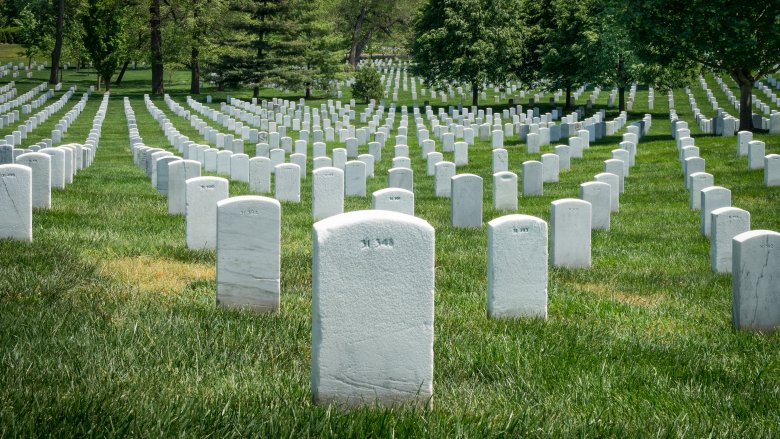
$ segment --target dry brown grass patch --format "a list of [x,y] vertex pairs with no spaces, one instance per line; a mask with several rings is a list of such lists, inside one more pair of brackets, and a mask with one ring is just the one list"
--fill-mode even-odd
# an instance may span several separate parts
[[624,304],[645,307],[652,307],[656,306],[661,302],[661,298],[657,295],[643,295],[633,294],[618,290],[607,284],[593,283],[578,283],[574,285],[580,290],[584,291],[599,297],[612,300]]
[[156,257],[138,256],[140,257],[125,257],[103,261],[101,263],[101,270],[103,274],[116,279],[122,282],[136,286],[139,290],[168,293],[177,293],[181,291],[192,282],[204,280],[212,282],[215,278],[215,267],[208,265],[184,262]]

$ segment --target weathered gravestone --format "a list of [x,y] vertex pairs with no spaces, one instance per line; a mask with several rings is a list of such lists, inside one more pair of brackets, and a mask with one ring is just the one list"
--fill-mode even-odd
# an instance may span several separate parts
[[559,170],[569,170],[571,167],[571,148],[566,145],[556,145],[555,148],[555,154],[558,156]]
[[230,169],[230,174],[231,180],[247,183],[250,181],[249,174],[249,163],[250,159],[247,154],[240,153],[236,153],[231,156]]
[[517,210],[518,206],[518,178],[516,174],[507,171],[499,172],[493,174],[493,209],[500,210]]
[[571,268],[589,268],[591,264],[591,204],[586,201],[575,199],[560,199],[552,202],[550,223],[551,229],[551,246],[550,261],[552,265]]
[[65,188],[65,152],[58,148],[44,148],[39,151],[48,155],[51,157],[51,187],[57,189],[61,189]]
[[31,181],[32,203],[32,208],[51,208],[51,158],[48,154],[32,152],[20,155],[16,159],[16,164],[26,166],[31,169]]
[[711,214],[710,258],[712,272],[731,273],[732,269],[732,257],[733,237],[750,230],[750,213],[742,209],[731,207],[724,207],[713,210]]
[[711,212],[719,208],[731,206],[731,191],[723,187],[715,186],[711,186],[700,190],[701,203],[701,234],[707,237],[710,237],[711,231]]
[[750,141],[748,144],[748,169],[754,170],[755,169],[762,169],[764,165],[765,149],[765,142],[759,141]]
[[780,323],[780,233],[766,230],[754,230],[737,235],[733,240],[732,293],[732,319],[734,328],[757,331],[773,331]]
[[546,153],[541,156],[543,167],[543,182],[546,183],[559,182],[559,159],[557,154]]
[[609,184],[603,182],[593,181],[580,184],[580,198],[585,201],[591,203],[591,228],[595,230],[609,230],[611,219],[611,188]]
[[753,139],[753,133],[749,131],[739,131],[737,134],[737,156],[739,157],[748,156],[748,145]]
[[776,154],[770,154],[765,156],[764,161],[764,182],[765,186],[769,187],[773,187],[780,186],[780,155]]
[[620,195],[619,190],[619,178],[617,175],[609,173],[601,173],[594,176],[594,180],[598,182],[602,182],[606,183],[610,185],[610,202],[611,212],[619,212],[619,199]]
[[461,228],[482,228],[483,181],[481,177],[473,174],[460,174],[451,178],[451,226]]
[[690,201],[690,209],[695,210],[701,210],[701,190],[714,185],[714,179],[713,175],[705,172],[698,172],[690,175],[689,179],[690,195],[689,193]]
[[263,312],[274,312],[279,310],[280,302],[280,249],[281,207],[278,201],[270,198],[258,196],[241,196],[222,200],[217,203],[216,281],[217,285],[216,301],[220,306],[241,307]]
[[217,203],[229,197],[229,182],[225,178],[205,176],[197,177],[186,180],[185,185],[186,244],[188,249],[216,249],[216,237]]
[[414,193],[401,188],[386,188],[373,192],[372,197],[372,209],[379,210],[385,210],[392,211],[409,215],[414,215]]
[[388,187],[394,188],[400,188],[408,190],[413,192],[413,170],[406,168],[393,168],[388,170]]
[[5,164],[0,166],[0,239],[8,239],[32,242],[32,171],[29,167],[18,164]]
[[624,185],[625,177],[624,171],[625,165],[622,160],[613,159],[609,159],[604,161],[604,172],[613,174],[618,176],[619,186],[619,192],[624,194],[625,188],[625,183]]
[[509,166],[509,162],[508,151],[505,149],[493,149],[492,152],[492,171],[495,175],[495,173],[508,171]]
[[522,196],[539,196],[543,195],[543,164],[538,161],[526,161],[522,163],[522,173],[521,177],[522,181]]
[[301,189],[300,175],[301,169],[297,164],[291,163],[284,163],[275,166],[275,177],[274,181],[275,197],[277,200],[297,203],[300,202],[300,187]]
[[435,176],[435,165],[440,162],[443,161],[443,157],[442,153],[438,152],[432,152],[426,155],[426,172],[428,176]]
[[263,194],[271,192],[271,176],[273,167],[270,158],[264,157],[255,157],[249,160],[249,188],[250,192]]
[[312,217],[316,221],[343,213],[344,207],[344,172],[340,169],[332,167],[322,167],[324,168],[315,169],[312,174]]
[[14,164],[13,150],[13,146],[9,144],[0,144],[0,165],[7,164]]
[[431,407],[433,391],[434,281],[434,229],[422,219],[394,212],[376,210],[350,212],[325,219],[313,225],[313,261],[311,391],[315,404],[334,404],[343,406],[413,404]]
[[494,318],[511,317],[536,317],[545,319],[547,314],[548,255],[547,250],[548,236],[546,223],[538,218],[526,215],[507,215],[488,222],[488,286],[487,315]]
[[690,176],[695,173],[701,172],[705,172],[706,167],[706,163],[704,159],[700,157],[689,157],[684,160],[683,169],[684,176],[685,180],[685,185],[686,189],[690,189]]
[[180,157],[172,156],[165,156],[157,159],[156,170],[157,175],[156,182],[156,188],[160,194],[167,196],[168,195],[169,181],[170,176],[169,167],[171,163],[182,160]]
[[445,161],[441,161],[435,164],[434,192],[437,197],[451,197],[451,178],[456,175],[456,167],[454,163]]
[[172,215],[186,214],[186,180],[201,176],[201,170],[200,163],[194,160],[179,160],[168,163],[168,213]]

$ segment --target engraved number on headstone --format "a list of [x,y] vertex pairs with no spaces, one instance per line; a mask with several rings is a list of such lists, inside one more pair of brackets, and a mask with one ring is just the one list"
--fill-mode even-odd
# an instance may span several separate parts
[[368,239],[369,238],[360,240],[361,246],[361,250],[375,249],[382,248],[393,248],[394,244],[393,238],[382,238]]

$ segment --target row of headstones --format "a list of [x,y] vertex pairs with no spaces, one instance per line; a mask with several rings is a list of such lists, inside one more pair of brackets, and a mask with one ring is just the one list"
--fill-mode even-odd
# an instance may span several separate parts
[[[38,123],[42,123],[53,113],[43,112],[31,120],[29,125],[21,125],[19,131],[14,131],[12,135],[6,136],[6,140],[0,140],[0,164],[6,164],[13,163],[14,159],[25,152],[35,152],[42,148],[56,146],[61,140],[61,136],[57,136],[56,141],[52,139],[46,139],[26,149],[20,148],[15,148],[11,145],[21,145],[29,132],[37,128]],[[68,126],[78,117],[86,104],[88,97],[86,93],[83,98],[68,113],[57,125],[61,129],[66,131]],[[28,126],[32,128],[27,129]]]
[[[201,162],[180,159],[169,152],[135,144],[134,149],[138,166],[147,170],[159,191],[169,196],[169,213],[181,213],[182,205],[186,206],[188,230],[187,239],[188,247],[207,248],[214,242],[213,230],[209,226],[208,203],[214,204],[212,197],[220,192],[213,189],[222,187],[227,192],[228,182],[215,176],[207,185],[203,179],[190,181],[188,177],[200,176]],[[343,212],[344,195],[365,196],[366,164],[360,161],[346,162],[345,170],[327,166],[315,170],[313,174],[312,215],[316,219]],[[451,222],[454,227],[482,227],[482,177],[470,174],[452,175],[449,182],[451,198]],[[585,183],[581,189],[583,198],[598,202],[596,228],[608,228],[610,211],[617,200],[618,174],[623,175],[623,169],[626,163],[620,160],[613,160],[618,166],[617,174],[605,173],[596,177],[610,183]],[[413,175],[411,169],[393,169],[388,172],[388,189],[373,194],[374,206],[394,206],[404,213],[413,214]],[[274,170],[276,177],[276,199],[284,201],[300,202],[300,166],[293,163],[275,165]],[[496,200],[514,199],[516,208],[518,178],[514,177],[514,190],[506,183],[506,173],[496,175]],[[254,161],[265,171],[265,185],[270,189],[271,166],[267,158],[255,158],[250,161],[250,167]],[[132,110],[126,107],[131,131],[137,131],[133,124]],[[613,185],[615,189],[614,202],[611,194]],[[613,163],[604,163],[607,168]],[[343,184],[346,176],[347,185]]]
[[[0,113],[7,113],[17,107],[22,106],[22,114],[28,114],[33,104],[39,102],[37,100],[27,106],[25,103],[32,99],[47,88],[47,84],[45,81],[39,85],[32,88],[25,93],[17,97],[17,91],[15,87],[10,88],[8,91],[0,92]],[[9,123],[1,119],[4,124],[0,126],[2,128]],[[16,117],[18,118],[20,112],[16,111]],[[14,84],[13,82],[8,85]]]
[[[190,125],[198,131],[200,135],[204,137],[208,143],[214,145],[219,149],[224,149],[236,153],[244,153],[244,138],[235,136],[231,134],[225,134],[213,128],[207,123],[195,115],[191,115],[189,111],[186,110],[167,95],[166,94],[165,99],[166,103],[172,111],[179,116],[190,120]],[[238,131],[241,131],[240,126]]]
[[[777,106],[780,106],[780,96],[774,93],[771,88],[765,85],[761,81],[757,81],[754,85],[754,87],[758,88],[771,102]],[[771,109],[770,105],[763,103],[761,100],[754,96],[753,100],[755,105],[766,114],[771,114],[773,110]]]
[[[284,162],[284,151],[278,150],[274,150],[271,154],[272,161],[269,167],[268,163],[259,163],[257,167],[249,165],[247,156],[241,155],[236,155],[232,157],[230,152],[226,151],[219,152],[206,150],[203,156],[199,157],[200,161],[204,164],[207,171],[215,171],[227,175],[231,175],[231,177],[240,181],[246,181],[247,174],[255,174],[248,169],[266,170],[261,178],[249,178],[253,182],[257,182],[261,181],[266,182],[257,185],[260,193],[266,192],[270,190],[270,170],[275,169],[275,166]],[[362,161],[367,162],[365,165],[357,162],[351,163],[346,163],[346,156],[339,160],[339,152],[344,152],[338,149],[334,151],[334,158],[337,163],[336,166],[347,172],[348,176],[348,182],[353,183],[348,185],[345,191],[347,195],[360,196],[365,196],[365,181],[366,173],[363,168],[370,166],[371,170],[370,175],[373,176],[373,162],[366,159],[372,158],[360,156]],[[390,186],[398,186],[411,188],[412,177],[410,176],[411,170],[398,170],[389,171],[388,177]],[[503,190],[499,189],[494,201],[501,204],[498,200],[505,200],[514,199],[516,205],[516,176],[514,180],[514,196],[508,193],[511,186],[506,174],[501,176],[496,176],[496,181],[505,183],[497,185],[497,188],[506,188],[507,194],[503,195]],[[447,175],[446,182],[443,176],[444,171],[440,171],[437,175],[437,194],[445,196],[449,196],[449,189],[450,185],[449,178],[453,175]],[[330,158],[325,157],[321,157],[324,153],[324,143],[318,156],[317,149],[315,144],[315,169],[325,166],[331,166]],[[299,168],[305,169],[305,158],[306,150],[305,143],[301,149],[302,153],[293,154],[291,158],[294,162],[299,161]],[[396,146],[396,157],[393,164],[396,165],[395,161],[399,162],[398,167],[409,167],[409,164],[403,165],[399,164],[401,160],[408,160],[408,150],[399,157],[398,150],[402,148],[409,148],[404,146]],[[293,195],[287,198],[294,201],[299,200],[299,194],[298,190],[292,190]],[[541,178],[541,171],[535,174],[530,170],[522,175],[525,176],[538,174]],[[163,151],[154,151],[161,157],[170,154]],[[150,171],[153,182],[155,175],[153,162]],[[188,157],[185,150],[185,158],[192,158],[198,157],[193,153]],[[628,151],[616,150],[616,152],[626,153]],[[556,164],[554,174],[557,175],[557,161]],[[299,176],[303,179],[303,173],[299,171]],[[613,171],[622,176],[625,173]],[[195,148],[199,147],[197,144],[190,147]],[[611,163],[606,163],[605,166],[610,167]],[[524,184],[524,187],[530,187],[530,184]],[[438,167],[444,169],[446,164]],[[243,168],[243,173],[237,170]],[[299,157],[301,160],[293,160]],[[233,171],[231,173],[231,161]],[[530,168],[531,163],[526,164]],[[549,165],[544,168],[552,168]],[[628,136],[636,135],[629,133]],[[627,156],[625,162],[628,163]],[[530,194],[530,190],[525,192]],[[277,161],[273,161],[274,157]],[[351,178],[348,174],[352,174]],[[551,181],[558,180],[556,178]],[[541,182],[537,186],[541,186]],[[281,191],[284,193],[289,191]]]
[[32,109],[36,109],[45,103],[49,99],[54,96],[54,90],[48,90],[47,92],[42,94],[29,104],[24,106],[24,109],[29,111],[9,110],[9,112],[0,116],[0,129],[3,128],[9,127],[13,124],[21,121],[21,116],[24,115],[29,114]]
[[[752,98],[753,106],[766,115],[770,115],[770,119],[761,118],[761,124],[754,124],[758,128],[769,129],[775,133],[780,133],[780,120],[774,121],[772,117],[776,111],[771,109],[770,105],[766,104],[753,93]],[[735,108],[740,109],[739,98],[733,93],[728,83],[715,73],[713,73],[714,78]],[[759,80],[752,85],[756,88],[765,92],[766,95],[777,105],[780,101],[767,86],[766,88]],[[754,122],[760,119],[754,114]]]
[[[734,136],[739,125],[739,120],[731,116],[718,106],[717,102],[710,91],[707,87],[702,76],[699,78],[703,88],[708,94],[714,110],[718,110],[716,116],[712,118],[707,118],[698,107],[694,96],[689,87],[685,88],[692,111],[697,125],[702,132],[716,135],[727,136]],[[676,112],[670,112],[670,119],[674,122],[677,118]]]
[[[258,131],[242,124],[225,115],[221,115],[228,127],[235,126],[235,132],[243,137],[248,137],[250,142],[257,136],[257,141],[274,143],[276,139],[285,138],[288,128],[299,132],[299,139],[308,140],[310,132],[315,142],[322,141],[334,141],[335,134],[339,133],[339,141],[344,144],[347,137],[355,137],[364,145],[370,134],[376,133],[377,138],[382,133],[383,139],[387,138],[394,125],[395,112],[393,107],[385,118],[384,126],[380,126],[381,119],[384,115],[384,110],[381,106],[373,120],[368,122],[368,127],[357,129],[348,122],[354,118],[354,111],[349,111],[347,116],[344,108],[338,112],[344,115],[342,120],[338,120],[334,112],[332,120],[328,118],[324,104],[320,107],[324,117],[321,121],[316,107],[310,111],[310,107],[300,104],[294,113],[291,107],[283,106],[288,109],[287,114],[277,113],[274,121],[274,113],[257,106],[249,106],[248,108],[262,114],[255,116],[251,113],[222,103],[223,108],[228,114],[237,116],[248,124],[257,127]],[[366,123],[365,113],[361,113],[361,122]],[[231,103],[241,104],[241,100],[231,99]],[[331,121],[335,126],[331,127]]]
[[[92,128],[85,144],[71,144],[26,151],[12,160],[11,164],[0,164],[0,239],[11,239],[25,241],[32,241],[32,208],[51,209],[51,188],[62,189],[72,182],[77,172],[90,166],[93,162],[98,145],[109,97],[106,93],[93,121]],[[7,158],[5,149],[0,145],[0,159]]]
[[[760,114],[752,113],[752,125],[756,128],[769,130],[771,134],[780,134],[780,114],[758,99],[756,95],[752,95],[753,105],[771,117],[765,118]],[[736,130],[732,131],[730,122],[722,120],[724,113],[723,109],[718,107],[715,98],[711,97],[711,101],[714,109],[718,110],[717,116],[711,120],[711,125],[704,127],[708,128],[705,132],[717,135],[732,136]],[[713,73],[716,81],[727,96],[730,103],[739,111],[740,107],[739,98],[732,91],[728,84],[719,76]],[[701,75],[700,81],[708,95],[712,97],[712,93],[706,86],[706,82]],[[739,127],[739,120],[736,118],[736,127]],[[760,87],[761,83],[756,83],[755,86]]]
[[[730,189],[714,185],[714,175],[704,172],[705,161],[697,155],[684,158],[683,172],[690,199],[689,203],[691,210],[700,211],[701,234],[710,240],[710,263],[712,272],[731,273],[733,277],[732,306],[732,322],[737,329],[772,330],[780,325],[780,233],[766,230],[750,231],[750,212],[732,206]],[[772,159],[777,178],[780,182],[780,154]]]
[[[4,140],[0,141],[10,145],[17,146],[21,145],[29,133],[36,129],[40,125],[44,123],[49,117],[61,110],[70,99],[75,92],[75,87],[72,87],[69,91],[64,94],[61,98],[26,120],[24,124],[18,126],[17,130],[13,131],[11,135],[6,135]],[[85,94],[80,104],[82,108],[85,104],[87,95]],[[77,103],[76,107],[80,106]]]
[[[752,114],[752,123],[755,128],[768,129],[771,134],[780,134],[780,113],[773,110],[766,104],[761,101],[756,95],[752,95],[753,105],[765,114],[770,115],[770,118],[765,118],[759,114]],[[739,111],[740,107],[739,99],[732,91],[728,83],[715,73],[712,74],[719,85],[721,89],[727,96],[730,103]],[[719,135],[719,128],[716,124],[713,128],[714,134]],[[762,84],[758,82],[753,86],[760,88]],[[718,108],[718,114],[722,114],[722,109]],[[740,124],[737,121],[737,126]]]
[[[774,154],[765,155],[766,144],[762,141],[753,140],[753,133],[748,131],[739,131],[737,135],[736,153],[738,157],[747,157],[748,170],[764,170],[764,183],[766,187],[780,186],[780,155]],[[704,171],[704,160],[699,156],[700,151],[691,135],[687,122],[680,120],[673,120],[672,125],[680,162],[682,166],[686,187],[688,186],[690,176],[695,173]],[[689,163],[688,159],[693,159]]]

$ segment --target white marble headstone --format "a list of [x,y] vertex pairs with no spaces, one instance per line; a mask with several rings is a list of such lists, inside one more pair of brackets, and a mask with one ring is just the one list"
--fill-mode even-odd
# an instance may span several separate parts
[[754,230],[737,235],[733,241],[733,250],[732,285],[733,289],[732,304],[732,315],[734,328],[757,331],[772,331],[780,325],[780,233],[767,230]]
[[229,197],[229,182],[225,178],[205,176],[186,179],[185,187],[186,243],[188,249],[216,249],[216,238],[217,202]]
[[551,248],[550,261],[552,265],[571,268],[589,268],[591,264],[591,228],[592,208],[589,202],[576,199],[562,199],[551,202],[551,217],[550,221],[551,231]]
[[381,210],[351,212],[331,217],[313,224],[313,263],[311,388],[314,403],[352,406],[381,404],[388,405],[411,403],[424,406],[432,405],[433,385],[434,284],[434,229],[424,220],[408,215]]
[[30,167],[18,164],[0,165],[0,239],[10,239],[31,242],[33,238],[32,233],[32,171]]
[[489,222],[487,227],[488,247],[488,286],[487,309],[488,316],[496,318],[513,317],[535,317],[545,319],[547,315],[548,251],[548,238],[547,223],[536,217],[515,214],[499,217]]

